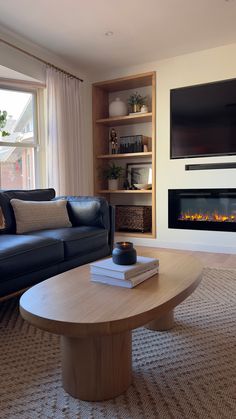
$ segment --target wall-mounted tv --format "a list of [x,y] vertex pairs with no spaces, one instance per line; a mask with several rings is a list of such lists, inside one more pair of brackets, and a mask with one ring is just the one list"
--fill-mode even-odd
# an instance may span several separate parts
[[171,89],[170,94],[170,156],[172,159],[181,158],[207,156],[231,155],[236,154],[236,79],[229,80],[199,85],[181,88]]

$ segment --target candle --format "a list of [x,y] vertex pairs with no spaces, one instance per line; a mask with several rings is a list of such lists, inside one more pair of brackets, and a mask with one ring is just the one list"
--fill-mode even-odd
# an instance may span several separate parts
[[126,248],[130,246],[130,244],[133,244],[130,242],[124,242],[118,243],[120,242],[116,243],[121,245],[120,246],[123,248]]
[[116,243],[112,253],[112,259],[115,264],[122,265],[128,265],[135,264],[137,260],[137,256],[136,251],[133,247],[133,243],[129,242],[118,242]]

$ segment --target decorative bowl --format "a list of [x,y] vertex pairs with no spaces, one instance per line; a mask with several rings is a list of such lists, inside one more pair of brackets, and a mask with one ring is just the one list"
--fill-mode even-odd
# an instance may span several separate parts
[[152,184],[134,184],[135,187],[140,190],[148,190],[152,189]]

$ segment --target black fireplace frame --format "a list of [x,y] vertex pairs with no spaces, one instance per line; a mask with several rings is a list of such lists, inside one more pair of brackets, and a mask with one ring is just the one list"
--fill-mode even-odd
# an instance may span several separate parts
[[204,188],[200,189],[168,189],[168,228],[173,229],[204,230],[213,231],[236,232],[236,222],[225,222],[203,221],[205,222],[194,221],[178,220],[178,215],[180,212],[180,194],[190,197],[202,195],[202,196],[215,198],[219,196],[219,194],[228,196],[234,195],[236,199],[236,188],[215,188],[207,189]]

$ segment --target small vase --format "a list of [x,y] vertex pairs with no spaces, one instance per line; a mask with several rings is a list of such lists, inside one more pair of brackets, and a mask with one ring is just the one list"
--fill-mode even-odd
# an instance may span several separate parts
[[108,189],[111,190],[118,190],[118,184],[119,180],[117,179],[109,179],[108,182]]
[[132,108],[133,112],[134,113],[140,112],[141,106],[138,104],[133,104],[133,110]]
[[123,116],[127,115],[127,108],[126,104],[117,97],[115,100],[110,103],[109,108],[109,116],[112,117],[116,117]]

